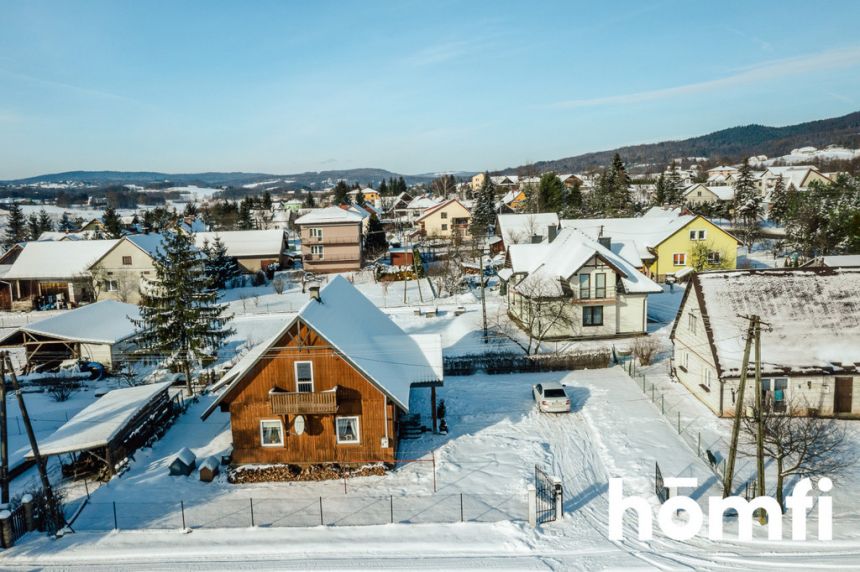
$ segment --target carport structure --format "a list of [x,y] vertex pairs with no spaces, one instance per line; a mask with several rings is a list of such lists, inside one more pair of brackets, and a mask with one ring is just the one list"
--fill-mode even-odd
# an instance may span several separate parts
[[133,321],[140,318],[138,306],[110,300],[106,300],[85,306],[20,327],[0,340],[0,347],[23,347],[26,355],[25,374],[36,368],[55,366],[66,360],[77,359],[99,362],[108,370],[133,348],[137,331]]

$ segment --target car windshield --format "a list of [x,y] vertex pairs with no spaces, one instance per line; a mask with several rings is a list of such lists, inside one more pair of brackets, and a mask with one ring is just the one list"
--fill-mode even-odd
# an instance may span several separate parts
[[566,397],[566,394],[563,389],[544,389],[544,397],[548,397],[552,398],[559,397]]

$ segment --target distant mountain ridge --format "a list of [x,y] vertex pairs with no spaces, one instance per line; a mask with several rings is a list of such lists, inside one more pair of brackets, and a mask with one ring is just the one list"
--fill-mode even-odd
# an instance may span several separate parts
[[74,182],[100,185],[115,184],[131,184],[144,185],[168,181],[178,186],[192,185],[203,186],[238,186],[276,179],[292,186],[318,188],[341,179],[361,183],[378,182],[384,179],[403,177],[410,184],[428,182],[434,178],[435,174],[405,175],[378,168],[360,168],[358,169],[336,170],[280,175],[264,173],[229,172],[181,173],[166,173],[150,171],[71,171],[0,182],[12,186],[20,186],[47,183]]
[[[635,145],[552,160],[540,161],[528,166],[540,172],[579,172],[608,165],[615,153],[619,153],[627,165],[649,164],[666,165],[673,159],[681,157],[706,157],[714,161],[738,162],[747,157],[763,154],[772,157],[788,154],[792,149],[807,146],[821,147],[832,144],[855,148],[860,147],[860,111],[839,117],[813,121],[782,127],[773,127],[755,124],[734,127],[682,140]],[[520,166],[498,170],[496,174],[515,174],[526,166]]]

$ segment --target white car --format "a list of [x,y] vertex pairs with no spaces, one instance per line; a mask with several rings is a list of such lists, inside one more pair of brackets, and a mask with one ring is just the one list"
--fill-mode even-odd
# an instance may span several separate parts
[[540,411],[544,412],[559,413],[569,412],[571,407],[571,402],[562,385],[556,382],[547,382],[533,386],[533,396],[538,405]]

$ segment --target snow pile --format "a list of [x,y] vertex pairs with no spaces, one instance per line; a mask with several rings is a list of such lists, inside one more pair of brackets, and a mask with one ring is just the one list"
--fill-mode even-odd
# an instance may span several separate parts
[[764,372],[813,372],[848,369],[860,361],[860,269],[825,269],[734,271],[701,273],[695,279],[696,287],[701,290],[720,366],[730,375],[738,373],[743,355],[745,332],[749,323],[742,316],[759,315],[765,324],[761,335]]
[[144,407],[170,386],[170,382],[113,390],[85,408],[73,417],[48,438],[41,441],[39,445],[40,453],[45,456],[106,446]]

